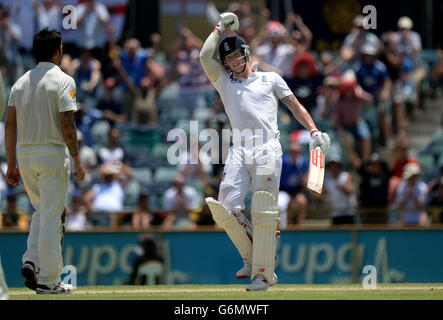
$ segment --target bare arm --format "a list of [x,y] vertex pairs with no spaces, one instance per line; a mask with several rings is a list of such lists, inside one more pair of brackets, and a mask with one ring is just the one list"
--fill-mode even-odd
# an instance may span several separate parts
[[6,177],[7,182],[12,185],[17,186],[19,185],[20,174],[17,166],[16,155],[17,133],[17,129],[16,110],[15,106],[9,106],[5,126],[5,144],[6,152],[8,167]]
[[69,111],[60,113],[61,123],[61,131],[65,142],[69,150],[71,155],[74,159],[79,156],[76,126],[74,120],[74,111]]
[[16,155],[17,133],[16,110],[14,106],[8,107],[7,117],[5,125],[5,144],[8,166],[17,166],[16,159]]
[[205,72],[210,81],[213,82],[217,81],[222,71],[222,69],[219,63],[213,59],[221,33],[216,28],[209,36],[205,42],[200,52],[200,61]]
[[299,121],[310,133],[313,129],[317,129],[311,117],[305,107],[302,105],[300,103],[297,99],[294,94],[285,97],[281,99],[281,102],[285,104],[292,113],[298,122]]

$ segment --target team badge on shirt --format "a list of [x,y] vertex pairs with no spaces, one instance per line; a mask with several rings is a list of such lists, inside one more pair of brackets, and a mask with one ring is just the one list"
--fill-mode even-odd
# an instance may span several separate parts
[[262,82],[266,82],[267,81],[266,76],[262,76]]
[[74,90],[73,90],[68,94],[73,98],[71,99],[75,99],[75,97],[76,95]]

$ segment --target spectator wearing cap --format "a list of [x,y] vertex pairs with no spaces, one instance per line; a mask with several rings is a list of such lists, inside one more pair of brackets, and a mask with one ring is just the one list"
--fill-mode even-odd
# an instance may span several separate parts
[[427,195],[427,185],[419,179],[419,177],[421,170],[419,165],[415,163],[410,163],[405,166],[402,178],[404,182],[398,187],[395,206],[399,210],[400,216],[400,223],[418,225],[427,225],[428,216],[425,210],[426,199]]
[[341,159],[337,155],[331,154],[328,159],[326,165],[325,179],[324,184],[325,190],[330,196],[332,203],[332,225],[351,224],[356,223],[355,218],[355,209],[357,205],[357,200],[353,190],[354,188],[351,174],[348,172],[343,170]]
[[21,55],[19,51],[19,46],[22,36],[21,27],[10,20],[9,10],[0,3],[0,66],[5,69],[9,84],[12,86],[15,82],[19,74],[21,74],[22,62]]
[[360,15],[355,17],[353,21],[353,28],[350,34],[347,35],[344,40],[342,46],[340,50],[340,55],[343,60],[348,62],[352,65],[356,60],[357,62],[360,58],[362,46],[367,43],[378,49],[380,41],[376,35],[370,32],[364,27],[363,22],[364,17]]
[[301,145],[297,142],[291,142],[288,153],[283,155],[282,162],[282,171],[280,183],[280,190],[287,193],[290,197],[290,201],[287,207],[287,223],[292,224],[301,224],[307,215],[308,201],[304,191],[306,189],[307,179],[307,174],[309,166],[308,160],[303,156]]
[[399,31],[397,31],[397,40],[396,44],[399,51],[404,60],[406,58],[412,62],[413,75],[415,84],[414,89],[416,93],[416,97],[415,106],[419,108],[420,87],[422,82],[426,75],[421,58],[422,46],[421,39],[420,35],[416,32],[412,30],[413,24],[412,20],[408,16],[404,16],[399,19],[397,24]]
[[368,161],[371,153],[371,135],[368,126],[362,116],[363,107],[373,101],[372,96],[361,88],[352,77],[348,78],[344,77],[339,87],[339,97],[333,109],[332,120],[333,125],[343,140],[346,134],[351,134],[355,140],[359,142],[361,146],[361,157],[365,163]]
[[119,212],[123,209],[125,194],[124,189],[125,181],[121,179],[121,170],[117,164],[105,164],[100,167],[99,172],[101,181],[98,183],[93,185],[91,189],[85,193],[84,199],[87,209],[87,210],[91,212],[91,219],[95,225],[109,225],[111,222],[111,213]]
[[107,120],[112,129],[116,123],[123,123],[127,122],[127,116],[124,112],[122,104],[116,99],[115,94],[115,89],[116,83],[115,78],[109,77],[104,80],[103,84],[104,90],[104,94],[102,98],[98,102],[96,108],[101,111],[102,117]]
[[7,193],[6,197],[7,205],[5,210],[0,220],[0,226],[7,227],[15,227],[22,230],[27,230],[29,226],[29,220],[28,215],[17,207],[17,197],[15,192],[10,190]]
[[80,190],[74,190],[71,200],[71,205],[68,211],[66,222],[66,230],[71,231],[83,231],[88,229],[92,226],[89,220],[89,212],[84,204],[83,195]]
[[303,106],[310,112],[316,108],[316,104],[317,90],[322,83],[323,79],[317,68],[315,59],[313,57],[308,51],[299,55],[297,55],[293,62],[292,68],[293,72],[293,80],[288,82],[294,93],[294,94]]
[[[353,68],[358,83],[362,88],[364,90],[372,95],[377,109],[372,111],[377,112],[378,110],[380,129],[380,133],[379,138],[383,145],[390,135],[390,122],[387,103],[389,102],[392,84],[386,67],[383,62],[377,59],[377,48],[366,42],[361,49],[361,60],[356,63]],[[373,131],[373,135],[377,135],[377,133]]]

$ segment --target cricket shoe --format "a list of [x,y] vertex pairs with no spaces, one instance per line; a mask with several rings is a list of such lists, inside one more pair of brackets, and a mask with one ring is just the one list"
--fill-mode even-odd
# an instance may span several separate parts
[[64,283],[60,281],[55,287],[51,288],[49,286],[40,284],[37,285],[36,293],[39,294],[71,294],[74,290],[73,286],[68,284],[64,284]]
[[243,267],[236,273],[236,278],[239,279],[243,279],[251,277],[252,265],[248,263],[245,263]]
[[278,283],[277,275],[274,272],[274,278],[272,282],[267,281],[262,275],[257,275],[252,282],[246,289],[246,291],[265,291],[270,287]]
[[34,291],[36,290],[37,286],[37,277],[38,271],[35,266],[33,262],[29,261],[25,261],[21,269],[21,273],[25,280],[24,285],[28,288]]

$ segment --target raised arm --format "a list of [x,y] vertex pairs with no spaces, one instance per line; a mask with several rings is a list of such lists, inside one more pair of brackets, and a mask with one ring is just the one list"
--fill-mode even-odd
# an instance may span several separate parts
[[216,50],[217,46],[221,33],[216,28],[209,36],[204,43],[202,48],[200,52],[200,61],[205,72],[207,76],[211,82],[215,82],[219,77],[222,70],[221,66],[213,57]]
[[228,12],[220,14],[220,22],[216,25],[214,30],[209,36],[204,43],[202,48],[200,52],[200,61],[202,65],[203,69],[211,82],[215,82],[219,77],[222,71],[222,67],[217,61],[213,59],[215,53],[217,49],[217,45],[221,34],[226,30],[236,31],[239,27],[239,23],[238,18],[235,14]]

